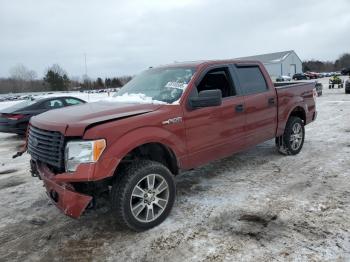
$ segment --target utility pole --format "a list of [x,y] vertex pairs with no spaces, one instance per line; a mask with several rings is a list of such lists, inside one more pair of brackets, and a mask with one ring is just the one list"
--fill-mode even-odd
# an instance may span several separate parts
[[85,63],[85,75],[87,78],[87,57],[86,53],[84,53]]
[[[87,88],[88,90],[90,89],[90,85],[87,73],[87,55],[88,54],[84,53],[85,69],[85,73],[84,78],[86,78],[82,81],[84,81],[87,86],[88,84]],[[88,100],[90,103],[90,91],[88,91]]]

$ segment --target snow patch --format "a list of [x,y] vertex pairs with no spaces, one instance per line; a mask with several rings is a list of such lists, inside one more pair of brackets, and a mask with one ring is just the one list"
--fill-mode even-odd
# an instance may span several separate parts
[[144,94],[141,93],[133,94],[126,93],[122,95],[118,95],[104,99],[102,100],[105,101],[113,102],[130,103],[149,104],[168,104],[165,102],[151,99],[153,98],[151,97],[149,97]]

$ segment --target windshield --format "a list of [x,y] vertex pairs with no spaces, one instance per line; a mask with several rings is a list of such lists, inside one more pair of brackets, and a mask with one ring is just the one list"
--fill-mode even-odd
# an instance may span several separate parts
[[175,68],[164,68],[150,69],[142,73],[134,78],[123,87],[114,95],[113,100],[124,102],[153,103],[164,103],[171,104],[178,101],[195,73],[195,68],[186,68],[179,67]]

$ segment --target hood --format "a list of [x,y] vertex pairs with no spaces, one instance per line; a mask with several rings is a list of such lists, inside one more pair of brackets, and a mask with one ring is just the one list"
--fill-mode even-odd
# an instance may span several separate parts
[[58,109],[52,110],[34,117],[31,120],[31,124],[36,127],[47,130],[58,131],[69,136],[82,136],[84,133],[86,128],[91,125],[118,119],[151,112],[156,110],[162,105],[150,104],[136,104],[101,101],[100,102],[90,103]]

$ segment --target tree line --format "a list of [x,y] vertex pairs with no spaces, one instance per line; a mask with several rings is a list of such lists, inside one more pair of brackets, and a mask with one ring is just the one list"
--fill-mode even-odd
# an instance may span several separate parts
[[82,80],[74,77],[70,78],[65,70],[57,64],[54,64],[47,69],[43,79],[38,79],[35,71],[27,68],[23,65],[20,64],[10,69],[10,77],[6,78],[0,78],[0,93],[16,93],[45,91],[60,91],[83,90],[101,89],[110,88],[117,88],[121,87],[131,80],[132,76],[125,76],[108,78],[102,79],[100,76],[96,79],[92,79],[85,75],[83,76]]
[[350,54],[348,53],[344,53],[346,54],[341,55],[338,59],[333,62],[334,61],[327,61],[313,60],[303,61],[302,66],[303,64],[303,70],[304,72],[308,71],[319,72],[330,72],[339,71],[345,68],[350,68]]
[[[82,90],[102,89],[109,88],[117,88],[121,87],[131,80],[132,76],[127,76],[107,78],[103,79],[99,77],[96,79],[92,79],[85,75],[83,76],[82,80],[72,77],[70,78],[65,70],[57,64],[54,64],[47,69],[43,79],[37,79],[37,73],[33,70],[31,70],[20,64],[10,69],[10,77],[6,78],[0,78],[0,93],[36,92],[39,91],[59,91]],[[350,68],[350,53],[345,53],[333,62],[334,61],[308,60],[302,62],[304,72],[308,71],[321,72],[330,72],[342,70],[344,68]]]

